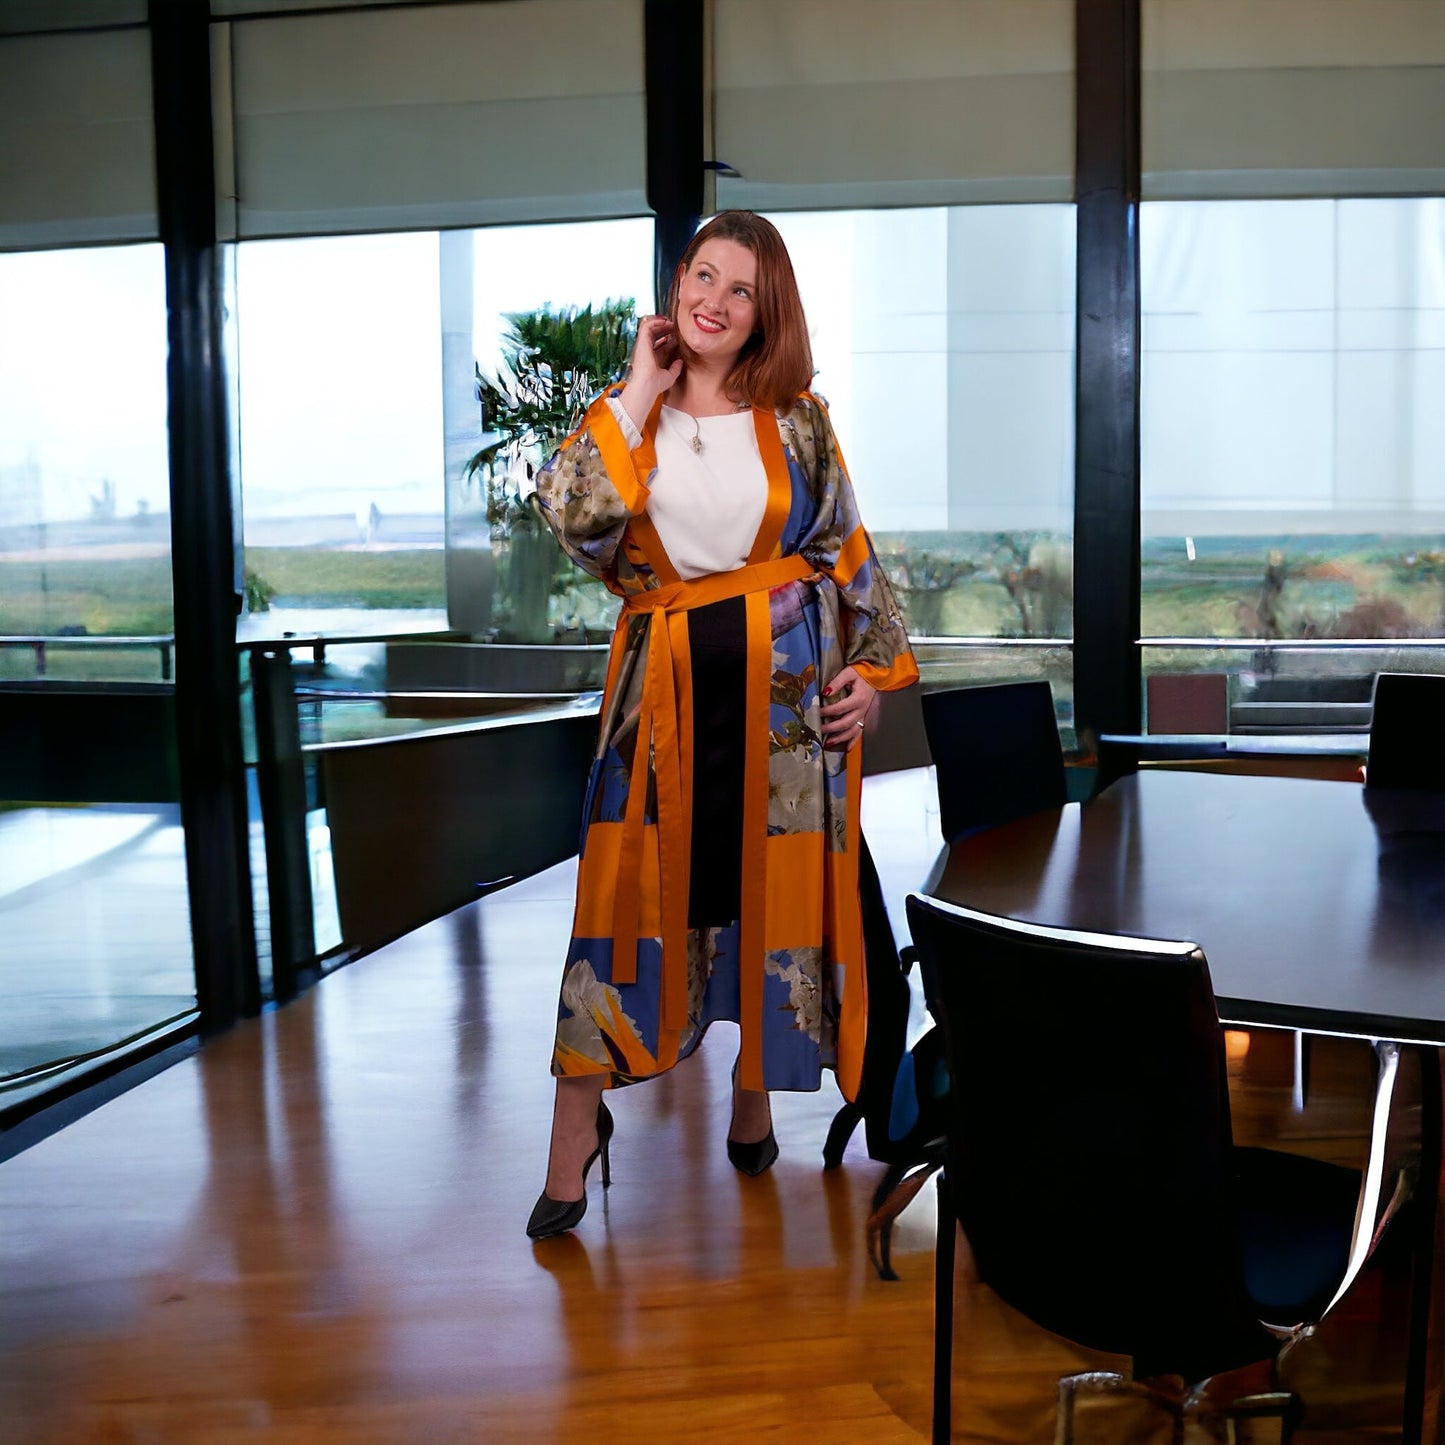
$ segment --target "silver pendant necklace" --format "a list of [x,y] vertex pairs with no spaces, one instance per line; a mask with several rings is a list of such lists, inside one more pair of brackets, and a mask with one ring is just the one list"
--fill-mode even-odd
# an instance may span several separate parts
[[[689,441],[689,445],[695,454],[701,456],[704,450],[704,443],[700,433],[700,417],[695,415],[691,417],[694,422],[694,435]],[[745,400],[735,404],[735,412],[741,412],[749,408],[750,403]]]

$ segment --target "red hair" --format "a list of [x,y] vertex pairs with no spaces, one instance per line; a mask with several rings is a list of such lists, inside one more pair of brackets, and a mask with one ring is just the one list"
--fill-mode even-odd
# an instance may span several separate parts
[[728,393],[741,401],[775,410],[787,407],[810,385],[814,371],[806,321],[793,269],[782,238],[774,226],[763,217],[748,211],[728,210],[712,218],[694,235],[675,272],[668,298],[668,315],[676,322],[680,284],[700,248],[712,240],[727,240],[741,245],[753,254],[757,263],[756,317],[757,327],[740,354],[725,384]]

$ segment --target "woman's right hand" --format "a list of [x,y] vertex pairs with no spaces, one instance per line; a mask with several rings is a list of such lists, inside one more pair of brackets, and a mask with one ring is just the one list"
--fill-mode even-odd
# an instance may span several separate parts
[[683,361],[677,353],[676,329],[669,317],[657,315],[641,317],[632,354],[627,386],[621,397],[622,405],[640,432],[656,399],[677,381],[683,371]]

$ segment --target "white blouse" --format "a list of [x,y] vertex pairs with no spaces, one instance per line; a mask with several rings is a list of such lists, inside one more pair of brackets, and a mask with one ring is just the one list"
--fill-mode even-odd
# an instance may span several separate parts
[[[655,441],[657,469],[651,483],[647,510],[680,577],[687,579],[743,567],[765,513],[768,485],[751,411],[698,418],[665,405],[661,409]],[[641,444],[641,435],[616,396],[608,401],[631,448]],[[692,445],[695,434],[703,442],[700,453]]]

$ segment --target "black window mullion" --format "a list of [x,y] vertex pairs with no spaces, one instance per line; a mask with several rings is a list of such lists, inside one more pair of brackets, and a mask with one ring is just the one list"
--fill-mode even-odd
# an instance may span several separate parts
[[657,309],[663,309],[674,271],[701,218],[704,198],[704,0],[645,0],[646,198],[655,215],[654,274]]
[[1140,350],[1139,248],[1140,142],[1140,0],[1075,0],[1077,285],[1074,674],[1076,726],[1083,746],[1102,733],[1135,733],[1141,726],[1140,599],[1140,459],[1139,436]]
[[159,226],[165,252],[168,335],[168,417],[179,769],[198,1002],[203,1029],[217,1029],[259,1009],[260,993],[255,945],[235,628],[238,607],[222,349],[221,261],[216,234],[208,7],[189,0],[149,0]]

